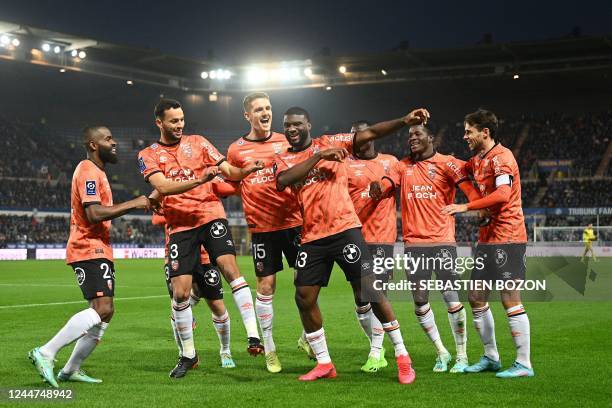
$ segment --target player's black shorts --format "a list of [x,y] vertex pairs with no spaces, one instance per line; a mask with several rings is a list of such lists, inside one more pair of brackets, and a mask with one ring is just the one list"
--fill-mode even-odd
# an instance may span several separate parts
[[71,263],[70,265],[75,273],[77,281],[85,299],[89,300],[100,297],[113,297],[115,286],[115,273],[113,261],[103,258],[102,258]]
[[210,257],[213,264],[216,264],[216,259],[223,255],[230,254],[235,255],[236,253],[233,238],[226,219],[216,219],[206,224],[190,230],[175,233],[170,235],[168,246],[169,264],[169,277],[195,273],[199,270],[200,260],[200,246],[204,246]]
[[394,244],[380,244],[368,243],[367,245],[373,258],[374,267],[375,279],[379,280],[384,283],[387,283],[393,276],[393,268],[384,268],[384,260],[388,258],[393,258],[394,254]]
[[294,267],[300,244],[300,239],[301,227],[295,227],[282,230],[269,232],[257,233],[252,233],[252,255],[256,276],[261,277],[271,275],[283,270],[283,266],[282,257],[284,253],[290,267]]
[[371,255],[363,237],[360,228],[353,228],[327,237],[310,242],[301,245],[296,261],[296,277],[294,282],[296,286],[327,286],[334,263],[336,261],[345,274],[347,281],[355,281],[373,273],[373,263]]
[[[210,300],[216,300],[223,299],[223,289],[220,272],[211,264],[202,264],[197,272],[193,276],[193,283],[195,286],[198,296]],[[171,298],[173,297],[171,281],[169,274],[169,265],[164,265],[165,276],[168,292]]]
[[457,280],[458,276],[455,269],[457,254],[456,246],[450,245],[422,246],[411,246],[405,246],[404,254],[409,257],[408,263],[408,267],[405,272],[408,280],[415,283],[425,280],[430,280],[432,276],[432,271],[436,274],[436,279],[445,282]]
[[[476,249],[475,266],[471,274],[471,280],[478,280],[492,281],[496,280],[524,280],[526,272],[526,243],[497,243],[491,244],[479,243]],[[482,268],[477,267],[479,258],[482,260]]]

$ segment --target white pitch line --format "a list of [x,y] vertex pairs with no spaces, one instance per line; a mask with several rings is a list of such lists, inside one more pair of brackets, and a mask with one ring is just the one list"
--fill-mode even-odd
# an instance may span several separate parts
[[[62,302],[46,303],[28,304],[14,305],[6,305],[0,306],[0,309],[19,308],[23,308],[43,306],[49,306],[62,305],[83,303],[87,301],[84,298],[83,300],[77,301]],[[135,300],[150,299],[157,298],[168,297],[168,295],[157,295],[155,296],[128,297],[126,298],[114,298],[114,301],[131,300]]]

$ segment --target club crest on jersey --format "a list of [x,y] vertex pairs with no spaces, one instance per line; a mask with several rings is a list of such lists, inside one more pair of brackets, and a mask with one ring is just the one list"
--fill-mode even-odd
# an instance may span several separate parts
[[385,258],[385,254],[386,255],[383,247],[377,247],[374,256],[377,258]]
[[261,272],[260,273],[264,271],[264,266],[263,262],[259,261],[256,264],[256,268],[257,272]]
[[80,286],[85,282],[86,276],[85,272],[83,268],[78,267],[74,269],[78,285]]
[[113,289],[113,281],[111,280],[107,280],[107,287],[110,288],[108,289],[112,291]]
[[214,238],[220,238],[226,235],[227,234],[227,230],[224,224],[220,222],[215,222],[211,227],[210,231],[210,235]]
[[86,195],[90,196],[94,196],[97,194],[96,181],[94,180],[87,180],[85,184],[86,194]]
[[343,255],[345,260],[349,263],[353,263],[358,262],[361,256],[361,251],[357,245],[350,243],[352,244],[347,244],[343,249]]
[[313,153],[316,154],[320,152],[320,148],[319,146],[315,146],[311,148]]
[[390,170],[390,167],[389,160],[381,160],[381,163],[383,167],[385,173],[388,174]]
[[219,284],[220,280],[219,273],[214,269],[208,269],[204,274],[204,280],[207,285],[212,286],[216,286]]
[[506,251],[500,248],[499,247],[496,251],[495,258],[496,264],[500,267],[504,266],[505,265],[507,261],[508,255]]
[[177,260],[173,260],[170,262],[170,266],[173,271],[177,271],[179,268],[179,261]]
[[428,177],[432,179],[435,178],[436,173],[436,169],[435,166],[430,164],[428,167],[427,171],[428,173]]
[[193,152],[191,147],[190,144],[186,143],[188,144],[182,144],[181,147],[186,158],[192,158]]

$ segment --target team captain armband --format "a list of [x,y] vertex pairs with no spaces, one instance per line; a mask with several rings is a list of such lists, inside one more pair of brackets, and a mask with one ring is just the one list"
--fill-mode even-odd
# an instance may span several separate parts
[[507,185],[512,186],[512,176],[511,176],[507,174],[503,174],[498,176],[495,178],[495,184],[496,188],[503,185]]

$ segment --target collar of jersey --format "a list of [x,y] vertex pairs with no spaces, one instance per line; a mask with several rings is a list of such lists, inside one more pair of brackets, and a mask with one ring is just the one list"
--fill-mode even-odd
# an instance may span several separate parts
[[493,149],[499,145],[499,142],[495,142],[494,146],[481,156],[480,159],[484,159],[486,155],[487,156]]
[[181,143],[182,137],[177,142],[168,144],[164,143],[160,140],[157,143],[160,145],[167,147],[172,147],[177,145]]
[[104,168],[100,167],[97,163],[89,158],[85,159],[89,161],[92,163],[99,169],[102,171],[105,171]]
[[418,160],[416,160],[412,158],[410,158],[411,160],[412,161],[416,163],[417,162],[421,162],[429,160],[433,158],[438,152],[434,149],[433,154],[430,156],[429,157]]
[[368,161],[373,160],[377,158],[379,154],[379,152],[376,152],[376,155],[372,158],[368,159],[359,157],[358,155],[354,153],[353,156],[355,159],[359,160]]
[[256,140],[247,138],[248,134],[242,137],[242,139],[249,142],[260,143],[265,142],[272,138],[272,137],[274,133],[275,132],[271,131],[269,136],[263,139]]

